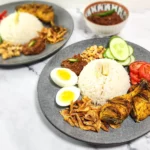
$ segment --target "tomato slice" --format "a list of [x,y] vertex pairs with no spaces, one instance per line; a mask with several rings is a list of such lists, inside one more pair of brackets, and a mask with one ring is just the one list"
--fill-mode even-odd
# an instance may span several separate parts
[[131,63],[129,67],[130,71],[134,73],[134,74],[138,74],[138,70],[141,66],[142,65],[147,63],[143,61],[136,61],[132,63]]
[[137,82],[132,79],[130,79],[132,85],[134,85],[138,83],[139,82]]
[[134,74],[133,72],[130,72],[130,78],[134,80],[136,82],[140,82],[141,79],[138,74]]
[[139,69],[139,75],[140,77],[145,79],[149,81],[150,81],[150,63],[148,63],[141,65],[141,67]]

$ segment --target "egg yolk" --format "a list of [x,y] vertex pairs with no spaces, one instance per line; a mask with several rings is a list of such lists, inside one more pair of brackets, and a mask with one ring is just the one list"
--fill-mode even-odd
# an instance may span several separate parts
[[74,101],[75,94],[71,91],[64,91],[64,92],[60,94],[59,98],[62,102],[67,103],[72,101],[73,99]]
[[71,77],[70,73],[65,70],[57,70],[57,73],[58,77],[62,79],[63,80],[69,80]]

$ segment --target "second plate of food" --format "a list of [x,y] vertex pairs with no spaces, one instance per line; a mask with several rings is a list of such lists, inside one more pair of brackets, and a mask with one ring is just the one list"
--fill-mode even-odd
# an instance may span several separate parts
[[0,56],[0,66],[13,66],[31,63],[39,60],[47,56],[51,55],[58,50],[67,42],[71,35],[74,27],[72,18],[70,14],[64,9],[54,4],[49,2],[31,1],[24,1],[22,2],[16,2],[5,4],[0,6]]
[[[149,98],[144,96],[150,93],[149,89],[150,83],[146,80],[139,80],[135,82],[131,81],[133,76],[134,76],[134,81],[138,73],[136,70],[140,65],[148,63],[144,66],[150,66],[149,63],[150,52],[143,48],[133,43],[124,40],[118,37],[114,37],[110,39],[108,38],[91,39],[75,43],[61,50],[47,63],[40,76],[37,89],[39,102],[42,110],[47,119],[59,130],[69,136],[82,141],[97,144],[112,144],[123,143],[137,138],[145,134],[150,131],[150,125],[149,110],[150,105]],[[132,61],[137,61],[132,66],[131,71],[123,66],[128,66]],[[68,103],[69,97],[72,100]],[[81,91],[82,98],[79,96]],[[65,68],[70,68],[69,70]]]

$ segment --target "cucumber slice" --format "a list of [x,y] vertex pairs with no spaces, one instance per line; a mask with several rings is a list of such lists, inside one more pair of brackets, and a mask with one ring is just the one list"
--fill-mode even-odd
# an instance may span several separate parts
[[131,62],[131,58],[129,57],[124,61],[116,61],[119,63],[124,66],[128,66]]
[[131,62],[130,63],[134,62],[135,61],[135,57],[132,55],[130,56]]
[[113,36],[111,36],[110,39],[111,40],[114,38],[121,38],[119,36],[115,35]]
[[131,56],[132,55],[134,50],[133,49],[130,45],[128,45],[129,49],[129,55]]
[[126,42],[122,39],[118,37],[115,38],[114,37],[111,41],[110,39],[109,47],[112,54],[117,60],[122,61],[126,60],[129,56],[129,48]]
[[107,58],[114,59],[114,57],[111,52],[109,48],[107,48],[106,53],[107,54],[105,54]]
[[103,57],[106,58],[107,58],[106,54],[107,48],[103,54]]
[[133,55],[129,56],[125,61],[119,61],[117,62],[124,66],[130,65],[131,63],[135,61],[135,57]]

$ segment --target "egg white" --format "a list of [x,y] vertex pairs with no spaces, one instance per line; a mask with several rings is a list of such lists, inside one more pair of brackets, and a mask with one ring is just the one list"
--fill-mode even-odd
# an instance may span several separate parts
[[66,106],[70,105],[71,101],[67,102],[63,102],[60,98],[60,96],[63,92],[68,91],[70,91],[74,93],[75,95],[73,101],[73,102],[77,100],[79,98],[80,94],[80,89],[74,86],[69,86],[71,87],[64,87],[59,90],[56,95],[56,103],[60,106]]
[[[54,83],[61,87],[73,86],[73,85],[77,84],[78,78],[76,74],[74,72],[67,68],[56,68],[52,70],[50,74],[50,76]],[[70,75],[71,76],[69,80],[63,80],[57,75],[57,71],[59,70],[63,70],[67,71]]]

